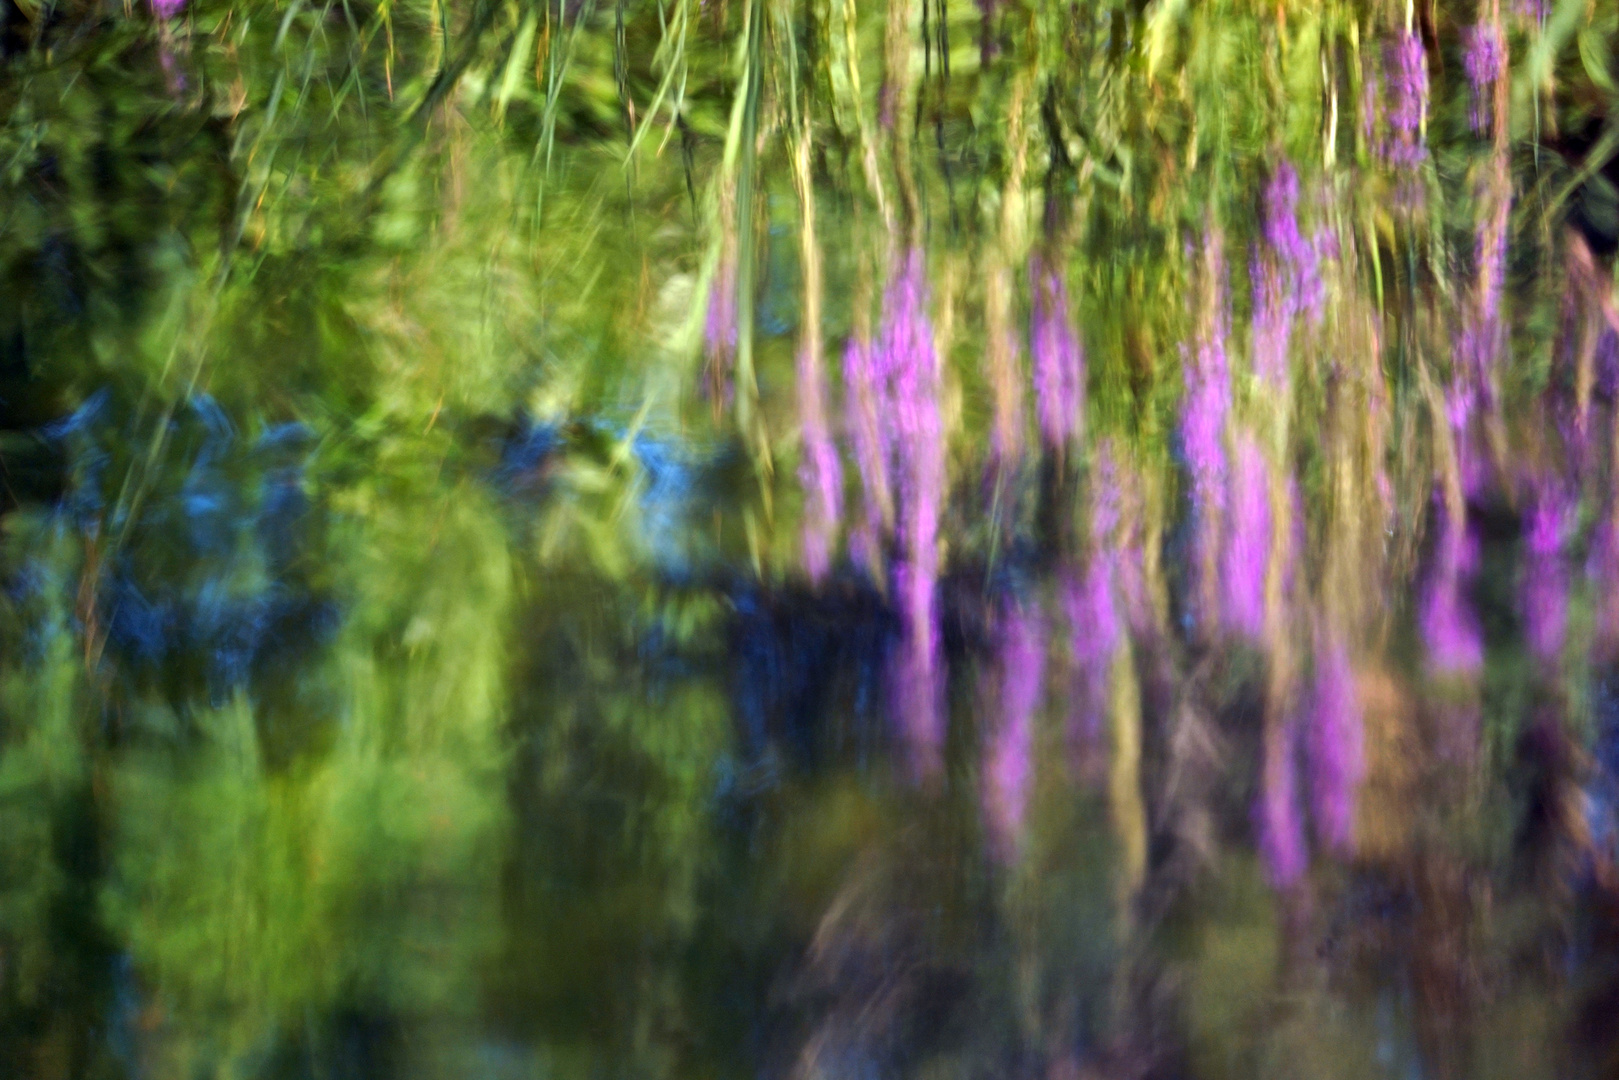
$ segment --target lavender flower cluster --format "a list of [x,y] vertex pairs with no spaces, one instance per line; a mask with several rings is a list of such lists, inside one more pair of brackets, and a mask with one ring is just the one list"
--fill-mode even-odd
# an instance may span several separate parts
[[1388,113],[1390,139],[1384,150],[1385,159],[1398,168],[1414,169],[1427,159],[1427,150],[1424,133],[1429,97],[1429,78],[1426,53],[1420,37],[1410,30],[1396,36],[1388,51],[1388,75],[1391,100]]
[[1251,433],[1244,431],[1237,436],[1231,480],[1228,529],[1221,561],[1222,609],[1226,627],[1232,632],[1255,641],[1262,639],[1265,628],[1265,597],[1270,563],[1273,523],[1269,469],[1257,440]]
[[1525,539],[1525,568],[1523,604],[1526,640],[1531,653],[1542,662],[1555,663],[1562,653],[1567,625],[1569,581],[1562,550],[1574,519],[1575,503],[1563,485],[1555,480],[1546,479],[1537,484],[1533,504],[1529,511]]
[[[1180,427],[1182,450],[1189,471],[1194,535],[1194,574],[1214,573],[1225,507],[1227,463],[1225,448],[1225,429],[1231,402],[1231,381],[1226,347],[1228,334],[1224,295],[1224,265],[1218,241],[1206,234],[1203,245],[1205,288],[1210,294],[1199,316],[1194,343],[1182,353],[1186,392]],[[1205,623],[1216,618],[1214,611],[1200,611],[1194,616]],[[1199,591],[1207,596],[1214,583],[1198,581]]]
[[1063,588],[1063,602],[1069,629],[1073,675],[1067,736],[1070,748],[1086,775],[1099,774],[1105,748],[1104,729],[1109,699],[1111,666],[1124,635],[1115,589],[1129,582],[1133,554],[1120,535],[1120,494],[1119,471],[1110,444],[1100,444],[1092,474],[1090,541],[1087,563],[1081,575],[1068,575]]
[[1419,602],[1418,623],[1431,666],[1438,672],[1448,674],[1473,674],[1481,668],[1483,657],[1482,636],[1467,597],[1472,574],[1476,567],[1478,556],[1477,541],[1468,533],[1465,522],[1456,522],[1441,500],[1439,507],[1438,534],[1434,547],[1432,572]]
[[1496,23],[1482,22],[1466,30],[1464,37],[1463,67],[1471,89],[1470,123],[1474,131],[1483,131],[1492,113],[1492,98],[1496,84],[1505,76],[1507,68],[1506,44],[1500,27]]

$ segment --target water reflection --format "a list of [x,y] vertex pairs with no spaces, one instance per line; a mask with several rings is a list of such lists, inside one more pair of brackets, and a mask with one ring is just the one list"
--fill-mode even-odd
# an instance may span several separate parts
[[1613,242],[1613,14],[1570,1],[1549,10],[1143,5],[704,3],[291,5],[155,0],[147,10],[78,3],[0,12],[4,211],[0,365],[0,1067],[21,1077],[893,1077],[1611,1076],[1619,1065],[1619,714]]

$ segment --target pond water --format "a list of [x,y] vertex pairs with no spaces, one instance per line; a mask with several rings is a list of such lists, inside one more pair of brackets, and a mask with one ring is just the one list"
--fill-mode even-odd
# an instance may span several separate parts
[[1619,1075],[1619,143],[1619,10],[1585,2],[1050,0],[0,0],[0,1073],[27,1078],[767,1078],[1592,1078]]

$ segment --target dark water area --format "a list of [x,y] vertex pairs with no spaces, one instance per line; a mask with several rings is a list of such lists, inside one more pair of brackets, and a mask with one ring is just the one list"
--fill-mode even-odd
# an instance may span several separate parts
[[1619,1077],[1619,12],[1601,3],[1071,3],[922,0],[291,0],[0,0],[0,1076],[48,1080],[718,1079],[823,1080]]

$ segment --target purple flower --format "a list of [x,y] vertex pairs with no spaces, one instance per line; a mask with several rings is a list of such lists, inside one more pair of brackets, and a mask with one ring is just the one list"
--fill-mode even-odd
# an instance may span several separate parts
[[1464,32],[1463,66],[1471,88],[1470,122],[1474,131],[1483,131],[1493,106],[1491,101],[1497,81],[1505,76],[1507,63],[1506,45],[1499,26],[1485,22],[1469,28]]
[[1525,553],[1524,610],[1526,637],[1531,653],[1544,662],[1554,662],[1560,656],[1565,638],[1568,600],[1568,578],[1562,555],[1564,539],[1573,519],[1575,504],[1554,482],[1541,485],[1528,516]]
[[1254,365],[1256,375],[1273,389],[1286,390],[1288,371],[1288,350],[1293,318],[1308,313],[1312,323],[1320,321],[1326,300],[1319,267],[1331,241],[1331,233],[1321,232],[1307,241],[1299,227],[1297,217],[1299,183],[1296,171],[1283,159],[1266,187],[1262,220],[1263,248],[1254,258],[1251,271],[1254,293]]
[[896,568],[896,594],[905,635],[901,709],[915,767],[924,776],[937,768],[943,735],[939,697],[940,669],[935,591],[938,573],[938,527],[945,491],[945,445],[939,402],[940,374],[931,325],[925,313],[925,282],[921,251],[912,250],[894,277],[884,298],[884,316],[878,347],[880,361],[876,366],[880,388],[885,375],[889,393],[880,395],[886,407],[880,418],[886,453],[897,481],[897,528],[902,564]]
[[1383,154],[1389,163],[1400,169],[1413,169],[1426,159],[1427,152],[1423,136],[1423,127],[1428,107],[1429,85],[1426,55],[1420,37],[1410,32],[1399,33],[1388,49],[1387,61],[1390,99],[1389,117],[1391,138]]
[[1296,170],[1284,158],[1279,164],[1266,187],[1262,231],[1268,247],[1286,266],[1296,269],[1313,264],[1314,252],[1301,234],[1297,221],[1297,207],[1299,192],[1299,180]]
[[1326,227],[1320,227],[1311,237],[1310,246],[1312,254],[1307,272],[1301,272],[1298,306],[1312,325],[1319,325],[1325,314],[1326,288],[1321,269],[1326,264],[1336,261],[1339,257],[1339,248],[1336,234]]
[[798,398],[803,444],[798,476],[805,493],[803,549],[806,569],[812,581],[820,581],[828,572],[841,510],[842,473],[836,449],[828,429],[824,401],[824,386],[816,356],[809,348],[801,348],[798,357]]
[[1254,640],[1262,638],[1264,630],[1266,579],[1269,567],[1273,528],[1268,469],[1257,440],[1247,431],[1237,437],[1231,478],[1228,529],[1221,567],[1221,578],[1225,624],[1230,630]]
[[1465,597],[1466,588],[1477,559],[1476,543],[1467,532],[1464,523],[1453,521],[1441,503],[1432,571],[1419,603],[1418,621],[1431,666],[1442,674],[1473,674],[1482,667],[1483,646],[1479,628]]
[[1049,447],[1060,448],[1080,433],[1085,401],[1085,371],[1083,350],[1073,321],[1065,283],[1057,271],[1043,272],[1037,261],[1033,270],[1034,286],[1031,337],[1038,418],[1043,439]]
[[1298,805],[1296,759],[1297,728],[1291,717],[1273,724],[1265,740],[1260,792],[1255,811],[1260,853],[1264,862],[1268,879],[1274,888],[1284,889],[1296,883],[1308,866],[1307,845]]
[[1389,71],[1392,102],[1389,115],[1391,126],[1396,134],[1417,138],[1426,117],[1429,89],[1429,81],[1425,51],[1419,35],[1408,31],[1397,35],[1390,50]]
[[1346,852],[1353,846],[1356,798],[1364,772],[1362,713],[1354,673],[1346,647],[1335,635],[1322,635],[1317,647],[1312,723],[1309,742],[1312,807],[1317,836],[1324,846]]
[[[1193,343],[1182,355],[1186,394],[1180,430],[1183,451],[1190,475],[1190,490],[1193,514],[1195,564],[1206,603],[1212,603],[1213,580],[1200,580],[1213,574],[1224,508],[1226,479],[1225,428],[1231,400],[1231,386],[1226,346],[1228,327],[1224,295],[1224,263],[1217,238],[1210,233],[1204,237],[1203,299]],[[1214,612],[1202,612],[1200,618],[1211,618]]]
[[1197,352],[1190,358],[1187,374],[1187,397],[1181,424],[1182,444],[1191,475],[1193,505],[1205,516],[1216,515],[1223,505],[1223,490],[1227,466],[1224,444],[1224,427],[1230,404],[1230,387],[1223,340],[1216,343],[1200,343]]
[[153,11],[159,19],[167,20],[179,14],[185,6],[187,0],[150,0]]
[[1097,776],[1105,753],[1104,723],[1108,707],[1112,663],[1123,636],[1121,617],[1114,589],[1114,578],[1129,555],[1121,549],[1118,531],[1120,515],[1117,471],[1110,447],[1104,442],[1098,449],[1097,462],[1092,475],[1090,549],[1083,575],[1066,579],[1062,598],[1069,628],[1074,680],[1068,722],[1068,742],[1081,762],[1082,771],[1091,772],[1086,766],[1095,762]]
[[1031,770],[1032,722],[1041,698],[1046,647],[1043,627],[1038,615],[1015,601],[1005,603],[999,622],[992,725],[988,740],[984,798],[992,844],[1006,857],[1014,853],[1022,828]]

